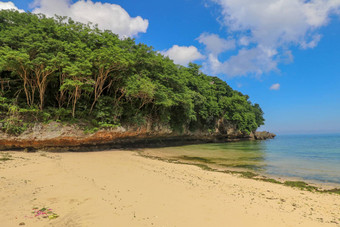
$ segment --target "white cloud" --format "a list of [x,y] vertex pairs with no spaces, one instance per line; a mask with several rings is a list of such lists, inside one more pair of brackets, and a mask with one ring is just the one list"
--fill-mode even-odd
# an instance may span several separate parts
[[209,55],[208,61],[205,65],[205,69],[214,74],[219,74],[221,73],[226,74],[229,78],[241,75],[245,75],[250,73],[256,75],[260,75],[276,69],[277,63],[273,57],[277,53],[273,50],[266,50],[259,47],[254,47],[256,48],[248,49],[244,48],[240,49],[237,55],[231,56],[228,60],[224,62],[220,62],[216,56],[212,54]]
[[13,2],[9,1],[10,2],[0,2],[0,10],[7,10],[11,9],[18,10],[20,12],[24,12],[24,10],[18,9]]
[[309,1],[295,0],[259,0],[255,1],[251,0],[214,0],[223,8],[224,23],[233,31],[250,31],[253,38],[258,42],[264,45],[275,47],[285,43],[295,43],[300,44],[309,35],[308,32],[323,25],[327,24],[329,18],[329,14],[340,6],[340,0],[313,0]]
[[196,60],[200,60],[205,58],[198,50],[196,47],[192,46],[181,46],[175,45],[168,50],[160,52],[164,55],[167,56],[174,61],[174,63],[183,65],[187,65],[190,62],[192,62]]
[[69,0],[35,0],[31,6],[34,7],[33,13],[42,13],[46,15],[51,17],[56,14],[58,15],[71,17],[73,20],[78,21],[84,23],[92,22],[99,25],[97,26],[102,29],[112,30],[114,33],[118,34],[122,37],[126,36],[131,37],[136,35],[139,33],[145,33],[148,27],[148,20],[144,19],[139,16],[135,17],[131,17],[121,6],[115,4],[96,2],[95,3],[90,0],[80,0],[73,3]]
[[318,32],[318,28],[327,25],[331,14],[339,14],[340,6],[340,0],[255,0],[210,0],[221,6],[222,12],[222,23],[229,31],[228,35],[233,34],[238,46],[238,54],[229,58],[223,62],[219,62],[218,59],[220,52],[215,51],[214,55],[209,57],[209,61],[205,64],[213,72],[223,73],[230,77],[251,74],[261,74],[277,69],[277,65],[282,62],[294,59],[289,49],[292,46],[298,46],[304,49],[316,47],[322,36]]
[[216,55],[217,55],[226,51],[229,50],[235,49],[236,45],[235,44],[235,40],[233,39],[228,40],[220,38],[219,36],[215,34],[203,33],[197,38],[199,42],[200,43],[204,44],[206,47],[207,51]]
[[303,40],[300,44],[303,49],[313,48],[317,46],[318,43],[321,39],[321,35],[319,34],[317,34],[313,36],[309,42],[304,40],[304,42]]
[[280,88],[280,84],[278,83],[274,84],[270,87],[270,90],[279,90]]
[[244,36],[242,36],[238,41],[239,45],[244,46],[248,46],[249,45],[251,41],[250,37]]

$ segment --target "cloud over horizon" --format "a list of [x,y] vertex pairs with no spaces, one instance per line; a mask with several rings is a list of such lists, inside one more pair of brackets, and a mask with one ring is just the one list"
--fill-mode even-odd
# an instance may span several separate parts
[[192,46],[183,46],[173,45],[170,49],[163,51],[160,53],[168,57],[173,60],[175,64],[179,64],[185,66],[190,62],[196,61],[197,60],[201,60],[205,58],[205,56],[200,53],[196,47]]
[[116,33],[122,37],[126,36],[129,37],[135,36],[139,33],[145,33],[148,27],[149,21],[139,16],[133,18],[119,5],[115,4],[96,2],[95,3],[90,0],[80,0],[73,3],[69,0],[61,0],[57,1],[51,0],[35,0],[32,6],[35,7],[32,13],[42,13],[48,16],[54,16],[55,14],[65,16],[71,17],[73,20],[85,23],[91,22],[98,25],[99,29],[105,29],[110,30]]
[[20,12],[24,12],[24,10],[18,9],[13,2],[9,1],[10,2],[0,2],[0,10],[9,10],[13,9],[14,10],[18,10]]
[[[207,71],[214,74],[225,74],[229,78],[251,74],[256,75],[261,75],[277,69],[278,64],[291,62],[293,58],[290,49],[293,45],[305,49],[316,47],[321,38],[321,34],[318,33],[318,29],[328,23],[332,14],[340,14],[340,0],[313,0],[309,1],[295,0],[274,0],[270,1],[266,0],[210,0],[219,6],[221,10],[221,16],[220,20],[222,25],[226,30],[226,36],[230,39],[236,40],[238,53],[221,62],[219,59],[219,55],[229,50],[228,44],[223,44],[219,51],[213,51],[209,54],[208,59],[204,64]],[[210,44],[205,42],[206,49],[211,49]],[[204,32],[198,39],[200,43],[205,34]]]
[[[94,2],[91,0],[81,0],[73,2],[70,0],[35,0],[30,5],[33,13],[37,14],[42,13],[49,17],[53,17],[54,15],[67,16],[78,22],[87,23],[91,22],[98,25],[99,28],[105,30],[110,30],[120,36],[121,38],[126,37],[132,37],[146,32],[150,21],[139,16],[135,17],[131,17],[127,12],[127,11],[117,4]],[[19,9],[11,2],[0,2],[0,9]],[[24,12],[23,10],[19,10],[20,12]]]

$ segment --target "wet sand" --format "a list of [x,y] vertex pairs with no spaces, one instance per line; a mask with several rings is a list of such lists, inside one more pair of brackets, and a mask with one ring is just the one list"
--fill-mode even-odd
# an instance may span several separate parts
[[[215,172],[205,171],[195,166],[169,163],[142,157],[135,152],[114,150],[114,151],[79,153],[39,153],[9,152],[12,160],[0,161],[0,222],[3,227],[19,226],[20,224],[26,226],[119,226],[340,226],[340,196],[333,194],[325,194],[310,192],[271,183],[242,178],[234,175]],[[44,208],[49,208],[60,217],[51,220],[32,214],[33,208]]]

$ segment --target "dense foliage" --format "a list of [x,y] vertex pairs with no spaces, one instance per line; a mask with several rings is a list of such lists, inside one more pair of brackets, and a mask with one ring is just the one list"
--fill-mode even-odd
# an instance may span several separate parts
[[173,61],[144,44],[136,44],[132,38],[121,39],[110,31],[101,31],[95,26],[81,24],[65,17],[47,18],[43,15],[2,10],[0,16],[0,119],[4,131],[16,134],[20,133],[29,122],[54,120],[59,121],[84,122],[94,127],[114,127],[118,125],[142,125],[148,123],[154,126],[165,125],[177,131],[190,130],[212,131],[219,120],[227,121],[237,126],[240,131],[248,133],[255,130],[264,123],[263,113],[258,104],[252,105],[247,96],[235,91],[223,81],[216,77],[207,76],[200,71],[200,66],[191,63],[186,67],[174,64]]

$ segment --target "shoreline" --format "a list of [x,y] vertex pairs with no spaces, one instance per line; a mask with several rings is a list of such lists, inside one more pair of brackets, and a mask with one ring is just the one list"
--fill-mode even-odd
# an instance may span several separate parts
[[215,165],[215,167],[210,167],[207,163],[191,162],[186,162],[182,160],[178,159],[173,159],[158,157],[160,156],[145,155],[142,150],[137,150],[138,154],[142,157],[174,164],[191,165],[196,166],[200,168],[205,171],[219,172],[220,173],[235,175],[248,179],[266,182],[269,182],[275,184],[280,184],[289,187],[298,188],[304,191],[312,191],[320,193],[329,193],[336,194],[340,195],[340,184],[332,182],[325,182],[314,180],[307,180],[302,178],[294,177],[265,174],[249,169],[243,168],[229,167],[225,167],[221,168],[221,166]]
[[[205,171],[208,171],[239,176],[243,178],[248,179],[259,181],[267,182],[275,184],[279,184],[283,185],[287,187],[297,188],[304,191],[312,191],[320,193],[327,193],[336,194],[340,195],[340,184],[333,182],[325,182],[314,180],[307,180],[302,178],[294,177],[265,174],[259,172],[251,169],[236,167],[223,167],[216,165],[212,167],[207,164],[209,163],[192,162],[188,162],[178,159],[171,159],[166,157],[162,157],[144,154],[144,148],[135,148],[137,149],[129,148],[119,149],[115,148],[109,149],[86,150],[80,151],[82,147],[78,147],[77,151],[63,150],[58,148],[54,149],[39,149],[29,150],[23,149],[0,150],[0,153],[3,157],[0,157],[0,163],[5,155],[3,154],[8,154],[11,152],[38,153],[56,153],[54,154],[63,153],[84,153],[88,152],[93,153],[115,151],[119,150],[127,152],[136,152],[139,156],[144,158],[173,164],[188,165],[196,166]],[[298,182],[298,185],[293,185],[289,183],[295,183]],[[158,149],[153,147],[154,148],[146,148],[149,149]]]
[[[9,152],[11,160],[0,162],[0,170],[2,174],[0,184],[0,195],[2,202],[0,209],[0,223],[7,227],[16,226],[23,222],[27,226],[108,226],[112,225],[125,226],[235,226],[263,226],[263,222],[270,226],[339,226],[340,196],[334,194],[310,192],[273,183],[243,178],[235,175],[203,170],[199,167],[185,164],[176,165],[162,161],[142,157],[134,151],[120,150],[75,153],[71,152],[60,153],[42,152],[29,153],[21,152]],[[59,217],[51,220],[33,217],[31,212],[34,207],[40,208],[44,207],[52,209]]]

